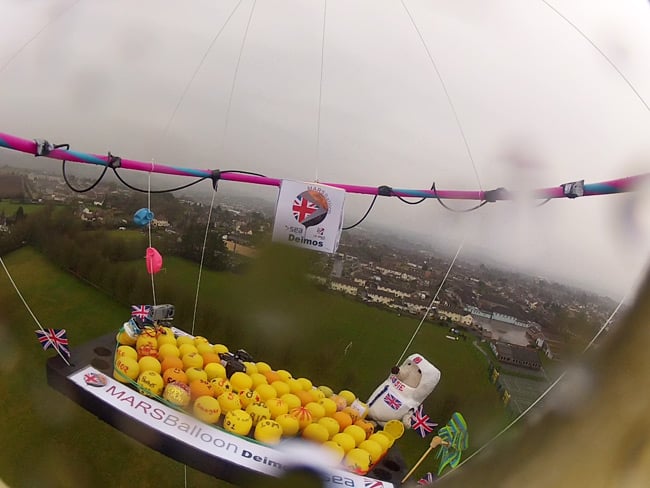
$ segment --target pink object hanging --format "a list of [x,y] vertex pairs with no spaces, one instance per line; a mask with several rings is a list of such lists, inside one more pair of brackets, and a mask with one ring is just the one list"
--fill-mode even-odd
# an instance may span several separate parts
[[162,257],[158,251],[152,247],[148,247],[146,251],[146,260],[147,272],[150,274],[154,274],[159,272],[162,268],[163,261]]

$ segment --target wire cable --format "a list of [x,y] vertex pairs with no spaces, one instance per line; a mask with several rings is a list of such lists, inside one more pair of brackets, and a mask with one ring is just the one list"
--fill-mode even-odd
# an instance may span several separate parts
[[65,182],[68,187],[75,192],[80,193],[84,193],[90,191],[96,187],[102,180],[107,172],[108,166],[104,166],[103,170],[97,180],[89,186],[85,188],[77,188],[72,185],[68,178],[66,171],[66,160],[62,160],[62,174]]
[[47,22],[41,29],[21,46],[0,68],[0,73],[2,73],[23,51],[45,31],[49,26],[55,22],[79,3],[82,0],[76,0],[70,5],[66,8],[61,11]]
[[174,119],[188,92],[195,79],[206,60],[214,45],[240,6],[243,0],[239,0],[219,30],[211,41],[195,69],[191,77],[188,81],[164,129],[162,138],[165,138]]
[[221,173],[231,173],[244,174],[261,177],[262,178],[266,178],[266,176],[262,174],[250,171],[242,170],[222,170]]
[[212,198],[207,221],[203,242],[200,261],[197,281],[195,298],[191,330],[191,334],[194,335],[195,325],[198,303],[200,286],[201,282],[202,272],[207,241],[208,236],[210,227],[211,217],[214,205],[215,198],[217,191],[216,186],[212,194]]
[[[197,184],[205,180],[209,180],[209,177],[202,177],[197,179],[190,183],[175,187],[159,190],[155,190],[139,188],[129,183],[121,177],[121,176],[114,167],[113,170],[116,177],[123,185],[130,189],[143,193],[158,194],[174,192],[188,188]],[[245,174],[265,178],[266,176],[262,174],[250,171],[233,169],[231,170],[224,170],[220,171],[221,174],[230,173]]]
[[[128,188],[142,193],[152,194],[156,194],[167,193],[177,191],[188,188],[197,184],[209,178],[205,177],[200,178],[190,183],[176,187],[160,190],[151,190],[151,188],[145,189],[139,188],[134,186],[123,179],[115,168],[113,168],[114,173],[118,180],[124,185]],[[149,185],[150,183],[150,176],[149,178]]]
[[410,11],[403,0],[400,1],[409,18],[412,25],[417,33],[420,40],[424,48],[432,66],[440,82],[451,110],[453,114],[471,164],[480,190],[482,191],[482,187],[479,175],[469,143],[458,114],[445,82],[434,58],[425,41],[423,36]]
[[631,287],[624,295],[612,313],[587,345],[582,352],[583,354],[587,352],[592,346],[597,339],[606,328],[611,322],[631,292]]
[[398,195],[395,195],[397,199],[406,204],[411,205],[417,205],[423,202],[428,199],[426,197],[422,197],[420,200],[414,201],[409,201],[402,197]]
[[[154,164],[152,160],[151,165],[151,170],[148,175],[148,186],[149,190],[147,194],[147,208],[151,211],[151,190],[150,192],[151,184],[151,175],[154,168]],[[156,304],[156,296],[154,274],[153,269],[150,274],[151,278],[152,296],[154,307]],[[148,226],[148,237],[149,247],[152,248],[152,234],[151,230],[152,222],[149,222],[147,228]]]
[[[402,197],[393,193],[391,189],[391,195],[396,197],[401,201],[406,204],[413,205],[417,205],[427,200],[427,197],[423,197],[419,200],[415,201],[409,201]],[[433,182],[431,187],[430,190],[433,191],[435,187],[435,182]]]
[[235,88],[243,52],[246,42],[254,11],[256,4],[256,0],[253,1],[240,47],[237,61],[233,77],[226,110],[224,126],[222,138],[222,151],[225,145],[225,141],[229,125],[231,107]]
[[436,199],[440,204],[442,206],[446,209],[453,212],[460,213],[464,213],[471,212],[477,210],[486,204],[489,203],[488,200],[485,200],[473,207],[466,209],[455,209],[452,207],[450,207],[443,202],[439,196],[435,187],[435,181],[432,186],[432,190]]
[[319,91],[318,100],[317,123],[316,146],[316,170],[315,181],[318,182],[318,174],[320,159],[320,141],[321,121],[322,99],[322,93],[324,69],[324,55],[326,36],[327,1],[328,0],[324,0],[322,33],[320,69]]
[[[423,197],[417,201],[409,201],[402,197],[398,195],[394,194],[393,190],[389,186],[385,186],[380,188],[380,193],[374,195],[373,199],[369,207],[361,219],[354,224],[347,227],[343,227],[342,230],[349,230],[357,226],[363,222],[367,217],[371,211],[376,201],[377,197],[381,194],[381,190],[384,189],[386,193],[382,194],[385,196],[395,196],[401,201],[406,204],[413,205],[417,205],[425,201],[428,198]],[[432,185],[431,190],[435,187]]]
[[463,238],[457,250],[455,255],[448,268],[444,276],[442,281],[428,306],[423,316],[414,332],[395,365],[399,365],[417,335],[423,324],[430,312],[451,271],[463,247],[465,242],[465,238]]
[[369,214],[373,207],[376,201],[378,195],[374,195],[371,203],[369,207],[363,216],[356,223],[346,227],[343,227],[342,230],[349,230],[356,227],[362,223],[366,218]]
[[650,112],[650,106],[632,83],[626,76],[617,66],[605,52],[600,49],[596,43],[581,30],[577,25],[564,15],[555,7],[546,0],[541,0],[546,6],[561,18],[569,25],[599,53],[618,74],[633,92],[646,109],[646,110]]
[[[41,331],[45,332],[45,330],[29,306],[12,277],[1,256],[0,258],[0,262],[9,280],[13,286],[17,294],[28,312]],[[55,342],[52,342],[53,347],[64,362],[70,367],[70,362],[68,361]]]

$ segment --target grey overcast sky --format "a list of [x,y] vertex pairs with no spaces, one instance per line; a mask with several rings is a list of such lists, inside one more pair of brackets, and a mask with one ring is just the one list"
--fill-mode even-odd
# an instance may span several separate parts
[[[594,182],[650,171],[650,112],[605,58],[550,7],[549,3],[578,27],[607,55],[647,102],[650,98],[650,6],[646,0],[472,0],[404,1],[440,71],[473,155],[473,166],[441,83],[400,0],[328,0],[324,47],[322,51],[324,0],[195,0],[0,0],[0,130],[27,138],[40,137],[71,143],[74,149],[199,168],[237,168],[289,179],[427,189],[433,180],[443,189],[488,189],[503,186],[513,190],[556,185],[578,179]],[[466,237],[465,253],[479,252],[519,268],[534,269],[549,277],[562,277],[620,297],[645,268],[650,241],[650,196],[645,193],[553,201],[537,209],[534,202],[491,204],[472,214],[451,214],[432,200],[414,208],[392,199],[379,199],[369,222],[420,233],[453,249]],[[345,221],[350,224],[366,210],[369,197],[348,196]],[[207,49],[233,10],[233,15],[207,55],[172,120],[174,110]],[[250,24],[232,92],[235,70],[249,17]],[[317,135],[322,53],[323,65],[319,145]],[[258,194],[273,198],[274,189],[258,188]],[[448,202],[460,208],[468,202]]]

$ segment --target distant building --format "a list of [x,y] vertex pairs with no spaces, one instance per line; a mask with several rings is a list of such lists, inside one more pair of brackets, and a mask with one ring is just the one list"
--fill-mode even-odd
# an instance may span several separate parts
[[379,285],[377,288],[378,291],[382,291],[392,295],[399,298],[404,298],[409,297],[410,293],[405,292],[386,286]]
[[545,332],[543,338],[540,342],[539,346],[546,356],[552,359],[560,361],[562,360],[565,354],[565,349],[566,347],[564,341],[558,335],[547,332]]
[[505,343],[501,342],[491,342],[491,348],[497,358],[500,362],[535,370],[541,369],[541,362],[537,350]]
[[474,306],[466,306],[464,310],[469,313],[476,316],[484,318],[491,319],[493,315],[489,312],[485,312]]
[[550,359],[560,360],[564,349],[564,343],[557,335],[545,333],[537,323],[527,329],[526,334],[529,339]]
[[355,277],[353,280],[357,285],[362,286],[362,287],[366,285],[367,280],[363,278]]
[[521,321],[515,317],[505,314],[497,312],[492,312],[492,320],[494,320],[522,327],[528,327],[528,323]]
[[405,300],[404,305],[407,311],[412,314],[418,314],[423,312],[427,310],[427,305],[423,303],[415,303],[411,301],[406,301]]
[[440,316],[448,319],[453,322],[469,326],[473,326],[473,320],[472,315],[468,313],[461,309],[438,309],[437,313]]
[[537,324],[530,326],[526,331],[526,335],[531,341],[536,343],[540,338],[543,342],[544,338],[544,334],[541,328],[542,327]]
[[80,216],[81,220],[85,222],[90,222],[94,220],[93,212],[91,211],[86,207],[82,209]]
[[154,218],[152,221],[152,225],[155,227],[162,228],[166,228],[170,227],[171,224],[166,220],[159,220]]
[[467,306],[463,309],[472,315],[514,325],[525,328],[529,327],[530,323],[522,321],[512,316],[497,312],[490,312],[484,311],[475,306]]
[[385,292],[380,291],[376,290],[372,290],[368,289],[367,292],[367,296],[369,301],[377,303],[381,303],[387,305],[391,304],[394,300],[394,296]]
[[358,287],[352,283],[345,281],[331,281],[329,284],[329,288],[336,291],[341,291],[347,294],[352,295],[357,295],[358,291]]

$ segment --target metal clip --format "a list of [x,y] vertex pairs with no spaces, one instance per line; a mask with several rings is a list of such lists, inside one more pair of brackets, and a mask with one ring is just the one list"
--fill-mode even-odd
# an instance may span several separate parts
[[36,144],[35,157],[43,156],[47,156],[51,151],[55,149],[55,146],[46,140],[44,139],[33,139]]
[[584,196],[584,180],[580,180],[578,181],[566,183],[561,185],[563,192],[564,196],[571,199]]
[[122,161],[121,157],[115,156],[108,152],[107,161],[107,166],[114,169],[116,168],[120,168],[121,166]]
[[213,189],[216,191],[218,190],[218,183],[221,177],[221,170],[217,169],[216,170],[212,170],[210,178],[211,178],[212,182]]

